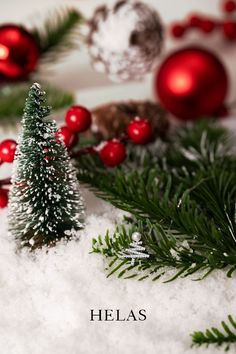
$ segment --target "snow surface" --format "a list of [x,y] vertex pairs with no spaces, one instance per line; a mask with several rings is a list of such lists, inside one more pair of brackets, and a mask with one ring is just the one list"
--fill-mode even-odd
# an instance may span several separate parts
[[[0,347],[3,354],[105,354],[145,354],[193,354],[204,353],[213,354],[224,351],[213,348],[190,349],[191,342],[189,333],[212,325],[216,325],[229,314],[236,314],[236,301],[235,297],[236,287],[235,280],[227,279],[224,272],[217,271],[203,281],[195,282],[190,279],[180,279],[168,284],[148,281],[122,280],[115,277],[107,279],[104,270],[106,261],[99,255],[91,255],[91,238],[105,233],[107,229],[114,229],[116,221],[121,221],[122,212],[97,199],[89,192],[84,189],[83,193],[87,207],[87,225],[78,242],[72,241],[66,245],[61,243],[47,253],[42,250],[30,255],[25,251],[16,254],[14,240],[10,239],[6,231],[7,210],[1,211],[0,216],[1,229],[0,282]],[[137,310],[144,308],[147,312],[147,320],[143,322],[90,322],[90,310],[100,308],[120,309],[122,314],[128,315],[130,309]],[[235,353],[234,346],[229,353]]]

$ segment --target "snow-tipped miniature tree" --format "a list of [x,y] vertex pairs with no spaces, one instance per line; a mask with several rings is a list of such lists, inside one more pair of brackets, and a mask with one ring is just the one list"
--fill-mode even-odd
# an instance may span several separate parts
[[44,246],[53,246],[59,240],[63,238],[70,239],[75,236],[76,232],[83,227],[84,209],[82,200],[79,191],[79,186],[77,181],[64,144],[57,134],[56,122],[45,119],[50,113],[50,109],[46,104],[45,92],[41,88],[39,84],[35,83],[30,89],[26,103],[22,123],[22,131],[20,137],[13,168],[12,187],[10,195],[9,216],[9,231],[19,242],[21,246],[28,246],[33,249]]

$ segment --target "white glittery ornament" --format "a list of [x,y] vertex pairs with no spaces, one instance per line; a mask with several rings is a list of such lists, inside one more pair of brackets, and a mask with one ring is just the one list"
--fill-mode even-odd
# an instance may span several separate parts
[[124,0],[118,2],[112,7],[102,6],[96,10],[90,23],[90,28],[87,40],[90,55],[92,63],[95,69],[100,72],[106,72],[113,81],[124,81],[132,79],[140,79],[148,72],[155,68],[162,45],[162,27],[157,12],[144,3]]
[[121,259],[129,259],[132,261],[130,262],[132,266],[135,265],[136,260],[140,260],[145,258],[149,258],[149,255],[145,253],[146,250],[144,246],[142,246],[141,235],[139,232],[134,232],[132,235],[132,242],[130,243],[130,247],[121,251],[118,253],[118,257]]

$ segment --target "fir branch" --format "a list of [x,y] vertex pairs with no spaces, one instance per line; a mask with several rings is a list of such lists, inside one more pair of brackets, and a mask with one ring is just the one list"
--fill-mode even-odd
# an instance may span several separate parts
[[[28,88],[28,84],[25,83],[20,84],[4,86],[0,91],[0,118],[1,124],[8,124],[15,123],[22,115],[25,102],[25,97],[27,96]],[[48,95],[48,99],[49,105],[53,107],[54,110],[59,110],[69,106],[74,103],[74,98],[72,94],[53,87],[47,86],[45,84]]]
[[32,33],[36,39],[39,44],[41,53],[41,57],[44,62],[50,62],[55,63],[62,55],[66,53],[71,49],[77,47],[79,34],[76,30],[78,26],[82,21],[82,15],[74,9],[64,9],[56,11],[54,10],[52,14],[48,17],[40,28],[33,28]]
[[[115,169],[105,169],[96,156],[83,156],[77,159],[78,178],[92,188],[98,196],[133,215],[135,224],[140,223],[148,225],[149,229],[159,235],[155,242],[146,235],[149,231],[136,230],[144,234],[146,240],[145,247],[150,250],[152,256],[141,264],[147,271],[147,276],[154,274],[155,279],[159,277],[155,269],[163,271],[165,266],[177,268],[175,277],[190,275],[200,270],[204,270],[206,277],[213,269],[226,269],[228,277],[232,275],[236,268],[236,232],[235,209],[236,189],[235,185],[236,175],[236,159],[231,153],[226,132],[221,128],[201,122],[194,127],[182,129],[174,135],[161,151],[154,146],[137,156],[132,150],[127,161],[122,167]],[[123,228],[110,238],[107,234],[103,242],[101,236],[98,243],[94,242],[94,251],[114,258],[112,274],[120,270],[123,276],[125,262],[118,260],[113,251],[117,249],[116,245],[122,247],[128,247],[122,243],[128,232]],[[188,242],[189,249],[185,255],[179,250],[178,245],[186,241]],[[178,262],[174,259],[177,251]],[[160,249],[165,259],[159,255]]]
[[224,321],[221,322],[222,330],[217,329],[219,328],[212,327],[211,329],[207,329],[205,332],[199,331],[195,332],[191,335],[192,337],[192,341],[194,346],[200,346],[204,345],[209,346],[210,344],[214,344],[218,346],[220,346],[224,345],[225,347],[225,352],[229,349],[231,345],[236,343],[236,323],[232,316],[230,314],[228,317],[228,324]]

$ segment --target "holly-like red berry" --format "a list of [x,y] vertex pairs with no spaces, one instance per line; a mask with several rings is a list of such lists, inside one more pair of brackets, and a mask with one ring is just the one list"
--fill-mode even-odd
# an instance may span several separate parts
[[189,16],[188,21],[188,26],[190,27],[197,28],[201,26],[202,19],[199,15],[195,14],[193,14]]
[[101,159],[105,166],[112,167],[118,166],[120,164],[125,160],[126,156],[126,150],[125,145],[118,140],[114,139],[113,140],[107,141],[100,151],[99,152],[100,159]]
[[186,27],[183,25],[179,23],[176,23],[171,26],[171,33],[173,37],[178,38],[182,38],[185,33]]
[[213,20],[205,18],[205,19],[202,20],[200,26],[201,30],[206,33],[210,33],[215,29],[216,25],[216,24]]
[[74,132],[79,133],[86,131],[90,127],[92,120],[90,111],[84,107],[80,106],[73,106],[67,111],[65,120],[68,127],[68,128]]
[[227,39],[232,41],[235,40],[236,40],[236,22],[232,21],[225,21],[222,25],[222,27],[224,34]]
[[128,124],[127,131],[127,133],[131,141],[136,144],[141,144],[143,145],[147,143],[151,140],[152,134],[152,128],[150,122],[146,119],[144,119],[136,118]]
[[6,139],[0,143],[0,158],[2,162],[12,163],[14,159],[16,148],[17,144],[15,140],[10,139]]
[[236,2],[232,0],[227,0],[223,2],[223,9],[224,11],[229,13],[235,11],[236,9]]
[[78,135],[76,134],[72,131],[66,126],[62,126],[58,131],[56,134],[56,136],[60,136],[60,137],[64,143],[67,148],[70,149],[77,144],[78,140]]
[[0,189],[0,208],[5,208],[8,204],[8,190],[6,189]]

